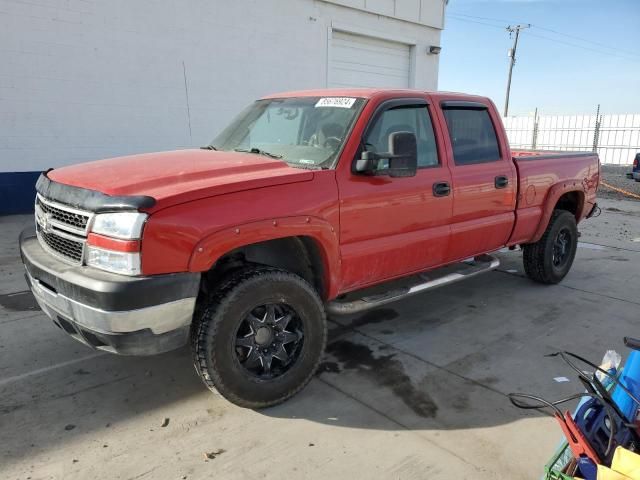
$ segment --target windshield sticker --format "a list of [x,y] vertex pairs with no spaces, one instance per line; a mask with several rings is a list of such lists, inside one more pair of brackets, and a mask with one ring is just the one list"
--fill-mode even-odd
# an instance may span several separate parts
[[315,104],[315,108],[323,107],[346,108],[351,108],[354,104],[357,98],[343,97],[326,97],[321,99]]
[[304,164],[315,164],[315,161],[313,160],[305,159],[301,159],[300,158],[299,163]]

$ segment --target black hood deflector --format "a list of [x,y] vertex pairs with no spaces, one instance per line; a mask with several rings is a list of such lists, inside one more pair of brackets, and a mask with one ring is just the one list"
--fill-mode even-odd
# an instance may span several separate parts
[[155,205],[156,201],[153,197],[140,195],[132,196],[112,196],[96,191],[79,187],[62,184],[50,180],[47,176],[48,170],[40,175],[36,183],[36,191],[47,199],[92,212],[103,212],[127,210],[149,209]]

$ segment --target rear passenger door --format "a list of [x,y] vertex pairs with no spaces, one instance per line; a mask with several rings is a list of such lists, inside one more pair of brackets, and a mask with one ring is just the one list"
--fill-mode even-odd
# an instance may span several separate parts
[[453,213],[451,221],[451,241],[448,253],[449,260],[454,261],[501,248],[508,240],[514,223],[517,185],[517,173],[507,148],[501,149],[496,127],[499,121],[494,110],[483,104],[474,102],[444,101],[441,106],[450,145],[450,164],[453,186]]

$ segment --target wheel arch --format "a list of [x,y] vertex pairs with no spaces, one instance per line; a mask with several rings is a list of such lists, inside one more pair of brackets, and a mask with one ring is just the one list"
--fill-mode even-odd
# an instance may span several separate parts
[[203,278],[213,282],[227,271],[248,264],[259,264],[287,270],[300,276],[314,286],[324,301],[329,300],[337,294],[340,262],[337,235],[334,228],[325,220],[312,217],[288,217],[251,223],[223,230],[208,236],[197,244],[190,259],[190,271],[203,272]]
[[561,182],[550,188],[545,201],[541,219],[533,237],[531,243],[538,241],[543,235],[552,216],[554,210],[565,210],[570,212],[574,215],[577,224],[585,215],[585,193],[580,182],[570,181],[572,182]]

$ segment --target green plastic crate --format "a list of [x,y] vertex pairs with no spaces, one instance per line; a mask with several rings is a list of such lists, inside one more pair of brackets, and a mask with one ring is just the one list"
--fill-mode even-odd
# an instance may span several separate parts
[[543,478],[545,480],[573,480],[573,472],[565,472],[567,466],[573,458],[573,454],[567,443],[563,442],[551,459],[545,466],[545,474]]

